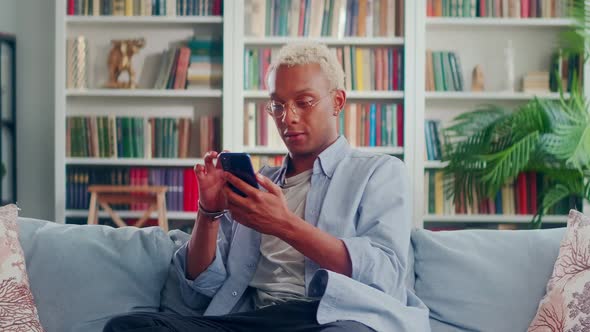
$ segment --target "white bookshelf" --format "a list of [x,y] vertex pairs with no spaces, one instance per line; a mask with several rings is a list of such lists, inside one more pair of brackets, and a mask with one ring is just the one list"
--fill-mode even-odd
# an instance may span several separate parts
[[540,98],[554,100],[559,100],[560,97],[559,93],[536,93],[514,92],[496,92],[492,91],[488,92],[444,92],[426,91],[425,96],[428,101],[435,100],[459,100],[482,101],[529,101],[535,97]]
[[[362,150],[399,156],[406,162],[411,189],[412,218],[416,227],[422,227],[424,223],[527,223],[531,216],[461,216],[435,216],[424,214],[424,171],[441,169],[445,165],[439,161],[425,161],[424,119],[439,119],[444,123],[459,114],[486,103],[514,106],[530,100],[535,94],[519,92],[503,92],[503,51],[507,38],[512,38],[516,53],[515,64],[517,79],[529,71],[548,69],[549,51],[557,45],[559,33],[572,23],[570,19],[426,18],[426,1],[405,1],[405,36],[388,38],[380,37],[311,38],[307,37],[251,37],[244,34],[244,0],[225,2],[223,17],[70,17],[65,14],[66,0],[57,0],[56,10],[55,167],[55,212],[57,221],[63,221],[65,216],[86,217],[85,211],[65,210],[65,167],[73,165],[190,167],[201,160],[196,156],[190,159],[123,159],[65,158],[65,119],[67,115],[112,114],[147,116],[196,116],[202,114],[222,114],[222,140],[224,149],[269,155],[286,154],[285,148],[250,147],[243,144],[244,101],[268,99],[268,91],[243,90],[244,50],[249,47],[279,47],[287,43],[314,40],[331,46],[404,47],[405,91],[347,91],[348,101],[404,102],[404,148],[361,148]],[[154,73],[139,72],[139,89],[131,91],[101,89],[106,78],[106,62],[110,39],[146,37],[147,45],[134,59],[134,67],[138,69],[155,65],[150,56],[169,47],[172,41],[184,40],[196,36],[222,36],[224,41],[224,84],[221,90],[152,90],[145,83]],[[460,55],[466,90],[471,87],[471,71],[475,65],[482,63],[486,82],[486,92],[425,92],[425,53],[427,49],[455,51]],[[93,83],[86,90],[69,90],[65,88],[66,56],[66,38],[78,34],[87,35],[92,43],[89,61],[94,64],[89,76]],[[194,214],[170,213],[172,219],[192,219]],[[535,96],[557,100],[560,95],[553,93]],[[548,216],[545,220],[559,222],[563,216]],[[136,217],[136,212],[129,211],[127,216]]]
[[[405,95],[403,91],[347,91],[347,99],[352,100],[388,100],[403,99]],[[253,99],[268,99],[269,95],[268,91],[260,90],[244,90],[243,93],[244,98]]]
[[405,40],[401,37],[373,37],[369,38],[365,37],[347,37],[343,38],[321,37],[277,37],[273,36],[265,37],[251,37],[245,36],[243,40],[244,45],[251,46],[275,46],[279,47],[287,43],[300,42],[304,41],[306,42],[313,41],[325,44],[331,46],[347,45],[362,46],[379,46],[404,45]]
[[65,163],[67,165],[77,165],[81,166],[84,165],[107,166],[156,166],[161,167],[165,166],[178,167],[192,167],[198,163],[203,163],[203,160],[199,158],[176,159],[170,158],[66,158]]
[[213,89],[205,90],[206,89],[198,90],[199,89],[191,90],[169,90],[147,89],[121,90],[113,89],[66,89],[66,97],[103,97],[107,98],[112,97],[139,98],[218,98],[222,98],[222,90]]
[[[167,215],[168,219],[177,220],[196,220],[197,212],[187,212],[171,211],[167,211]],[[88,210],[66,210],[64,214],[66,217],[83,218],[88,218]],[[117,214],[122,218],[139,218],[143,215],[144,211],[117,211]],[[101,218],[111,218],[105,211],[99,211],[98,215],[100,219]],[[150,218],[154,219],[158,217],[156,212],[153,212],[150,216]]]
[[439,28],[460,26],[464,28],[481,27],[504,28],[512,28],[516,27],[521,28],[548,28],[559,27],[564,28],[570,26],[574,22],[570,19],[556,18],[528,18],[524,19],[520,18],[470,18],[448,17],[428,17],[425,22],[427,26]]
[[[415,159],[414,200],[414,209],[413,214],[416,224],[432,226],[438,224],[500,224],[504,223],[529,224],[533,216],[529,215],[431,215],[425,210],[424,193],[424,176],[418,176],[427,171],[441,170],[446,164],[439,161],[424,161],[426,146],[424,128],[424,120],[440,120],[442,128],[459,114],[473,110],[480,106],[489,104],[498,105],[511,109],[525,103],[535,97],[552,100],[559,100],[559,93],[528,93],[522,92],[521,80],[527,72],[538,71],[548,71],[552,52],[558,45],[560,33],[573,24],[573,20],[562,18],[473,18],[451,17],[426,17],[426,1],[416,1],[416,68],[416,77],[425,78],[426,50],[439,51],[455,51],[460,58],[465,90],[460,92],[438,92],[425,90],[424,78],[419,80],[415,86],[418,105],[415,110],[416,125],[413,129],[415,133],[413,154]],[[508,92],[504,84],[504,50],[511,39],[515,53],[514,61],[515,67],[516,91]],[[477,65],[482,65],[486,87],[483,92],[471,92],[472,70]],[[564,224],[568,216],[544,216],[543,223]]]
[[[147,117],[188,117],[194,119],[206,115],[219,115],[222,120],[222,127],[231,127],[233,121],[229,106],[232,86],[232,80],[227,74],[221,89],[156,90],[152,88],[157,75],[162,52],[193,37],[204,37],[223,38],[224,55],[232,54],[233,43],[231,38],[233,6],[225,5],[223,17],[205,16],[66,16],[67,0],[57,0],[55,12],[55,66],[56,70],[55,99],[55,221],[64,222],[66,217],[86,218],[88,211],[66,210],[66,167],[90,166],[109,167],[174,167],[191,168],[202,161],[195,151],[188,151],[191,158],[183,159],[157,158],[66,158],[65,147],[65,124],[67,115],[105,115]],[[145,46],[133,59],[133,67],[137,73],[138,88],[133,90],[103,89],[104,83],[108,80],[107,61],[111,39],[124,39],[145,37]],[[86,35],[88,43],[88,89],[66,89],[66,39],[79,35]],[[171,211],[167,217],[172,220],[192,220],[197,214]],[[231,129],[220,133],[224,149],[232,149],[233,135]],[[226,55],[223,64],[225,73],[233,73],[231,57]],[[137,218],[141,212],[130,211],[121,211],[122,217]]]
[[223,23],[223,18],[215,16],[66,16],[65,22],[72,25],[109,24],[131,24],[144,23],[155,24],[178,25],[209,24],[219,24]]

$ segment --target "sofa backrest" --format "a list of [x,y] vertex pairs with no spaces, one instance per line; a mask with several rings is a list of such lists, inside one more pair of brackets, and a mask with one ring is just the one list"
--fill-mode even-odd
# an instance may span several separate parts
[[168,276],[168,270],[173,251],[173,244],[167,234],[157,227],[139,228],[128,227],[115,229],[107,226],[88,226],[66,225],[20,217],[19,224],[19,239],[25,255],[28,275],[42,325],[47,332],[68,332],[73,331],[100,332],[110,318],[119,314],[134,311],[158,311],[160,306],[160,292]]
[[411,234],[415,257],[415,293],[430,309],[431,325],[433,332],[462,331],[525,331],[536,313],[539,302],[545,293],[546,286],[558,254],[560,242],[566,228],[557,229],[505,231],[491,230],[470,230],[439,232],[433,232],[426,230],[416,230]]

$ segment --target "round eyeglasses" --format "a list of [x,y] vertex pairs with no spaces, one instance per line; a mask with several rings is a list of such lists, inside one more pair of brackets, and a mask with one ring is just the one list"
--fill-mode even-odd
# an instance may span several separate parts
[[281,103],[277,101],[273,100],[269,101],[266,106],[266,111],[271,115],[276,118],[281,118],[285,116],[287,108],[290,108],[296,116],[301,114],[297,112],[305,113],[310,111],[316,106],[325,98],[331,95],[332,90],[331,92],[316,100],[296,100],[293,104],[289,103]]

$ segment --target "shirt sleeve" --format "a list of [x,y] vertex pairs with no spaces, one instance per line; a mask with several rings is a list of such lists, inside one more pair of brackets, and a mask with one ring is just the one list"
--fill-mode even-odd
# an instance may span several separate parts
[[[229,248],[234,229],[234,224],[232,220],[225,215],[220,221],[215,258],[205,271],[204,271],[193,280],[187,278],[186,269],[188,242],[179,248],[174,255],[173,261],[180,283],[181,295],[186,304],[192,307],[199,306],[199,302],[211,299],[223,284],[227,277],[226,265]],[[201,299],[203,295],[209,299]]]
[[410,194],[407,173],[403,162],[394,158],[388,158],[384,163],[377,167],[369,179],[362,195],[359,207],[359,216],[356,228],[357,232],[356,236],[342,239],[346,246],[352,263],[352,279],[382,291],[396,298],[405,303],[407,295],[405,280],[410,242],[412,223],[410,216]]

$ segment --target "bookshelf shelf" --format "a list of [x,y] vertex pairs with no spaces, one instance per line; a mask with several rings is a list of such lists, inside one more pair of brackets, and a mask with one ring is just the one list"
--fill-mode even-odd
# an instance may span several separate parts
[[66,23],[79,25],[88,24],[140,24],[138,23],[147,24],[171,24],[176,25],[191,24],[218,24],[223,23],[223,18],[219,16],[66,16]]
[[126,97],[130,98],[139,97],[168,98],[222,98],[222,91],[213,89],[211,90],[167,90],[145,89],[126,90],[108,89],[89,89],[85,90],[71,89],[66,89],[66,96],[71,97]]
[[[555,100],[559,100],[560,96],[559,93],[538,93],[538,94],[519,92],[440,92],[428,91],[424,93],[427,100],[471,100],[494,101],[512,100],[521,101],[529,100],[535,97]],[[565,94],[566,98],[567,94]]]
[[187,167],[191,167],[198,163],[203,163],[203,159],[198,159],[190,158],[192,159],[170,158],[153,158],[149,159],[145,158],[67,158],[65,162],[68,165],[81,165],[104,166],[164,166]]
[[443,27],[495,27],[514,27],[518,28],[529,27],[568,27],[573,25],[574,21],[570,19],[560,18],[490,18],[469,18],[447,17],[429,17],[425,19],[427,27],[434,27],[438,28]]
[[[187,212],[171,211],[167,211],[166,215],[169,220],[195,220],[197,216],[197,212]],[[65,210],[65,217],[82,218],[88,218],[88,210]],[[122,218],[139,218],[143,215],[144,211],[117,211],[117,214]],[[100,219],[101,218],[111,218],[105,211],[99,211],[98,215]],[[150,218],[154,219],[157,218],[157,214],[155,212],[151,214]]]
[[251,46],[262,46],[271,45],[280,46],[289,43],[307,41],[305,42],[314,41],[326,44],[330,46],[346,45],[365,46],[375,46],[398,45],[404,45],[405,41],[404,38],[398,37],[346,37],[342,38],[324,37],[279,37],[273,36],[271,37],[244,37],[244,45]]
[[[353,100],[358,99],[373,99],[382,100],[386,99],[388,100],[403,99],[405,94],[403,91],[351,91],[347,93],[347,99]],[[248,90],[243,92],[244,94],[244,98],[255,99],[268,99],[269,95],[268,91],[262,90]]]
[[[404,153],[404,149],[401,147],[356,147],[355,149],[362,151],[370,152],[375,153],[397,155],[401,155]],[[244,147],[244,152],[251,154],[267,154],[269,155],[286,154],[289,152],[285,149],[281,149],[264,147]]]
[[425,169],[441,169],[445,167],[448,163],[449,162],[445,162],[434,160],[427,160],[429,161],[425,161],[424,165]]
[[[466,223],[511,223],[528,224],[532,219],[533,215],[428,215],[424,216],[424,222],[435,223],[455,223],[459,224]],[[567,215],[551,215],[543,217],[543,223],[565,224],[567,220]]]

